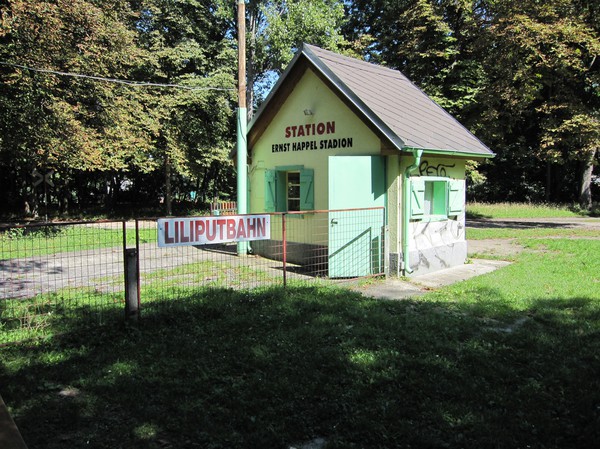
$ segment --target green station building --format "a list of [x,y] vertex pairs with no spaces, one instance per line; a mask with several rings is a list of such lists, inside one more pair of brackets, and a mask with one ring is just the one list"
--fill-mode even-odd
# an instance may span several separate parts
[[[415,275],[463,264],[468,253],[465,235],[465,162],[493,157],[493,153],[454,118],[423,93],[400,72],[304,44],[278,81],[248,127],[249,209],[251,213],[306,211],[299,219],[306,220],[286,239],[292,243],[291,261],[302,265],[314,247],[325,248],[328,252],[329,276],[334,277],[358,276],[381,270],[370,256],[361,264],[356,262],[357,252],[343,250],[368,234],[371,240],[379,242],[382,237],[375,223],[369,224],[367,220],[356,220],[355,234],[340,246],[331,242],[339,222],[334,213],[309,213],[315,211],[384,207],[382,221],[386,243],[379,262],[392,275]],[[254,252],[268,256],[269,246],[262,241],[251,244]],[[280,230],[271,229],[271,240],[281,242]],[[311,228],[328,229],[327,233],[313,233]]]

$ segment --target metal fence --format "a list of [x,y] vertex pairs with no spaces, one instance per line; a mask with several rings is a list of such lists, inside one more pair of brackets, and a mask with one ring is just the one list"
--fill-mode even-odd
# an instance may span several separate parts
[[247,289],[311,282],[339,282],[360,277],[379,275],[385,273],[385,212],[383,208],[270,214],[270,239],[248,243],[249,255],[238,256],[237,243],[198,246],[158,247],[157,242],[157,219],[139,219],[131,222],[117,221],[104,221],[13,226],[0,228],[0,344],[71,330],[73,322],[92,324],[116,320],[126,316],[167,307],[175,301],[191,297],[206,288]]
[[210,209],[211,215],[235,215],[237,212],[237,202],[233,201],[224,201],[214,200],[210,205]]
[[[33,336],[43,336],[63,328],[75,317],[85,317],[90,321],[101,323],[123,312],[123,249],[126,237],[125,223],[117,221],[81,222],[65,224],[40,224],[0,228],[0,343],[23,340]],[[131,243],[135,245],[135,240],[131,238]]]

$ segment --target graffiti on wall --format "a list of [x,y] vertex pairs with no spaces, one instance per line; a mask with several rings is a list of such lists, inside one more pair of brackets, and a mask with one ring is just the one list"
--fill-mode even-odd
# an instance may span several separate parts
[[429,161],[423,160],[419,166],[419,171],[421,176],[435,176],[446,177],[447,173],[446,168],[454,168],[457,164],[442,164],[442,163],[435,165],[430,165]]

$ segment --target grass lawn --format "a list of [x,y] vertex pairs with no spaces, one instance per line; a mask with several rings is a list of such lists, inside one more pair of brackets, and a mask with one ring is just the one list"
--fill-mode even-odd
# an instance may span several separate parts
[[28,346],[0,347],[0,390],[30,448],[287,448],[315,438],[323,438],[329,448],[591,448],[600,444],[600,240],[524,239],[519,242],[528,248],[507,268],[411,300],[391,301],[368,299],[340,288],[298,285],[285,291],[277,288],[240,292],[217,288],[200,290],[181,300],[151,309],[137,326],[114,325],[90,329],[77,319],[69,323],[72,333]]
[[467,205],[467,218],[495,218],[499,219],[508,218],[566,218],[581,217],[587,215],[574,210],[568,206],[547,204],[517,203],[493,203],[469,202]]
[[[43,255],[110,247],[121,247],[123,243],[123,233],[120,227],[112,229],[90,226],[72,225],[64,226],[32,227],[26,231],[22,228],[14,228],[0,232],[0,260],[5,259],[31,257]],[[139,228],[140,243],[157,242],[157,231],[153,228]],[[127,229],[127,242],[129,246],[135,245],[135,230]]]
[[[101,324],[118,321],[124,316],[124,288],[122,275],[89,278],[90,284],[82,287],[65,287],[55,291],[26,298],[19,297],[7,299],[0,299],[0,346],[28,340],[47,340],[58,334],[64,333],[69,331],[73,321],[84,317],[88,322]],[[141,273],[141,281],[144,313],[154,309],[168,309],[173,303],[197,293],[199,285],[215,288],[233,288],[237,290],[259,285],[277,285],[282,283],[282,278],[257,267],[237,266],[227,263],[207,260]],[[163,300],[167,292],[169,296],[169,301]]]

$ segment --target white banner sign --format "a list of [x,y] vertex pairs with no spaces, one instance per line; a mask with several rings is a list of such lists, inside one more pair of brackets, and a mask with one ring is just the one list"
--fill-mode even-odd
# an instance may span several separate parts
[[270,238],[270,215],[245,215],[241,216],[225,216],[158,219],[158,247],[197,245],[264,240]]

